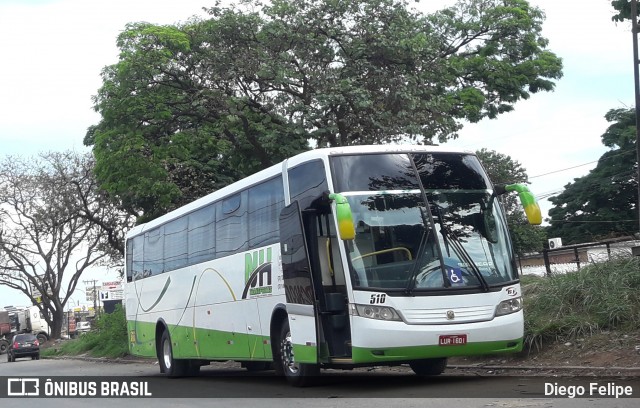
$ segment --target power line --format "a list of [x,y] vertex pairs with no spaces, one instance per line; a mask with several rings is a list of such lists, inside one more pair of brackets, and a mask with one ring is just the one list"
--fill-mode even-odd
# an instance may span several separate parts
[[540,177],[565,171],[584,166],[598,162],[597,160],[595,161],[589,162],[574,166],[545,173],[538,175],[529,177],[529,179]]
[[534,178],[540,177],[565,171],[573,169],[591,164],[596,163],[597,163],[602,160],[606,160],[613,159],[619,156],[624,154],[628,154],[628,151],[621,151],[619,152],[611,155],[607,157],[601,156],[600,159],[593,161],[588,162],[574,166],[562,169],[556,170],[550,172],[537,175],[529,177],[529,179]]
[[534,197],[538,200],[543,200],[557,195],[563,192],[565,190],[563,189],[559,189],[561,190],[557,190],[550,192],[537,195]]
[[[630,171],[625,171],[608,175],[602,180],[593,181],[588,185],[595,187],[610,184],[615,181],[620,181],[618,180],[611,180],[615,177],[621,177],[634,176],[636,171],[632,170]],[[560,189],[554,190],[547,192],[545,192],[535,196],[536,200],[542,200],[560,194],[566,190],[562,188]]]

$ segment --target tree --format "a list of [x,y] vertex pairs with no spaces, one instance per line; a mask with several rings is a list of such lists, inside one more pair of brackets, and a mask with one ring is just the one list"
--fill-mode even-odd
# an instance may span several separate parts
[[96,159],[96,173],[102,187],[119,200],[130,213],[147,220],[310,147],[309,140],[317,147],[383,143],[410,140],[423,144],[455,137],[464,119],[473,122],[512,110],[515,102],[537,92],[553,90],[553,80],[561,77],[562,61],[546,48],[548,41],[540,35],[544,13],[522,0],[466,0],[428,16],[409,9],[404,0],[368,0],[339,2],[332,0],[274,0],[267,6],[246,1],[247,7],[210,7],[210,18],[172,26],[158,26],[146,23],[129,24],[118,38],[120,60],[102,71],[103,84],[93,102],[103,119],[89,130],[84,143],[92,146]]
[[[538,226],[530,225],[517,196],[513,194],[506,194],[499,197],[507,216],[507,220],[516,253],[520,255],[531,252],[541,251],[546,237],[544,229]],[[520,163],[514,160],[509,156],[483,148],[476,152],[484,166],[492,182],[496,184],[528,183],[528,176],[525,170]]]
[[612,109],[605,116],[606,120],[612,123],[602,136],[603,145],[611,149],[601,156],[595,169],[591,170],[588,175],[574,179],[574,183],[568,183],[562,193],[549,200],[554,206],[549,212],[551,226],[547,229],[549,236],[561,237],[565,243],[579,243],[612,237],[632,235],[638,222],[638,212],[637,208],[638,198],[637,162],[635,146],[636,136],[635,113],[634,109]]
[[51,337],[60,338],[65,305],[74,291],[83,272],[91,266],[101,263],[113,265],[122,259],[124,227],[132,223],[131,218],[111,205],[104,194],[98,190],[93,171],[93,160],[90,154],[80,155],[71,152],[43,154],[36,158],[24,159],[17,157],[8,157],[0,163],[0,219],[0,284],[23,292],[37,305],[51,328]]
[[631,0],[612,0],[611,3],[612,6],[617,13],[612,17],[612,21],[619,22],[626,20],[631,20]]

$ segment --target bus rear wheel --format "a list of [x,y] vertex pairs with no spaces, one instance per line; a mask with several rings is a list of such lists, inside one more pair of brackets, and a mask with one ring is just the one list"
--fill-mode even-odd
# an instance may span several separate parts
[[282,372],[285,377],[290,384],[297,387],[305,387],[313,384],[319,374],[319,366],[315,364],[296,363],[293,348],[291,333],[288,321],[287,319],[282,324],[278,341],[277,356],[276,364],[279,365],[277,372]]
[[409,364],[414,373],[420,376],[433,376],[438,375],[443,373],[446,367],[447,363],[447,358],[435,358],[431,359],[416,360],[412,361]]
[[188,372],[189,361],[183,360],[175,359],[173,355],[171,340],[168,330],[165,330],[162,335],[160,343],[158,355],[161,372],[165,373],[168,377],[173,378],[185,376]]

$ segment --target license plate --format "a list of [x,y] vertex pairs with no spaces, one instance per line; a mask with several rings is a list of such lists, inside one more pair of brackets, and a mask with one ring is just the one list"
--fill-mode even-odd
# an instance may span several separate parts
[[467,344],[467,335],[465,334],[460,334],[456,335],[440,335],[439,338],[439,345],[442,346],[448,346],[463,345]]

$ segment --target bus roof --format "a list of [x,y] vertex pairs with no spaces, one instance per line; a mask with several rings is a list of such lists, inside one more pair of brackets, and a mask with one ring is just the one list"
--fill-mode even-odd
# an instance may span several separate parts
[[322,148],[310,150],[299,154],[229,185],[224,187],[144,224],[137,225],[127,233],[127,237],[135,236],[181,216],[189,213],[227,196],[251,186],[259,182],[281,174],[284,168],[290,168],[311,160],[320,159],[325,159],[331,156],[353,154],[394,153],[429,152],[452,153],[461,153],[476,154],[470,151],[433,145],[408,145],[366,145]]

